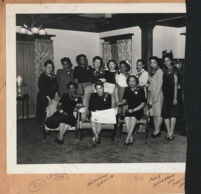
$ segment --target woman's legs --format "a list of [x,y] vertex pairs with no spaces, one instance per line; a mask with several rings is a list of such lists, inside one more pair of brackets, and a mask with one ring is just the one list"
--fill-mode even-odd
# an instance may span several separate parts
[[154,118],[156,119],[154,124],[155,126],[155,130],[158,134],[160,132],[160,128],[162,123],[162,117],[158,116]]
[[133,133],[137,120],[135,117],[131,117],[129,118],[130,122],[130,129],[129,129],[127,137],[125,142],[128,143],[132,142],[133,140],[133,136],[132,138]]
[[59,134],[57,139],[60,141],[63,141],[63,137],[68,129],[71,127],[70,125],[62,123],[60,123],[59,128]]
[[125,132],[128,132],[130,130],[131,126],[131,122],[130,117],[125,117],[124,121],[125,119],[125,123],[126,127]]
[[94,134],[94,137],[96,137],[92,139],[95,141],[95,139],[98,139],[99,135],[98,131],[98,127],[97,123],[96,123],[92,121],[91,120],[92,130]]
[[170,119],[164,119],[165,124],[166,126],[167,132],[167,136],[170,136],[171,128],[170,130],[171,122],[170,124]]
[[171,118],[171,124],[169,137],[170,136],[174,135],[174,133],[176,122],[176,118],[172,117],[174,118]]

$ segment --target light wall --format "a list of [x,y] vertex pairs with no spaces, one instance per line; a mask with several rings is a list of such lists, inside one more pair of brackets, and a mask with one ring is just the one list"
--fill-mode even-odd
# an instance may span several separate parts
[[[48,33],[56,35],[53,39],[54,49],[54,60],[56,69],[61,68],[60,58],[65,57],[70,57],[72,62],[74,66],[77,65],[75,59],[77,55],[82,53],[87,55],[90,64],[91,64],[92,58],[97,55],[102,56],[102,47],[101,42],[103,41],[99,38],[124,34],[133,33],[132,40],[132,73],[136,74],[136,63],[137,59],[141,58],[141,29],[138,27],[127,28],[99,33],[95,33],[75,31],[63,30],[47,29]],[[162,51],[166,49],[169,50],[173,50],[174,58],[184,58],[185,54],[185,36],[182,36],[179,34],[185,32],[185,28],[177,28],[160,26],[156,26],[153,31],[153,54],[161,58]]]
[[[132,28],[127,28],[116,30],[104,32],[100,33],[100,38],[106,37],[108,36],[112,36],[124,34],[133,33],[134,35],[132,37],[132,73],[135,73],[136,71],[135,66],[136,68],[136,62],[140,57],[141,59],[141,31],[139,27],[130,27]],[[100,55],[102,56],[101,39],[99,42],[100,51]]]
[[168,51],[172,50],[174,55],[174,58],[184,58],[185,54],[185,36],[181,36],[180,33],[185,32],[185,28],[163,27],[165,26],[156,26],[153,30],[153,55],[160,57],[162,56],[162,51],[164,50],[168,50]]
[[60,59],[64,57],[70,57],[71,60],[73,64],[73,66],[77,66],[75,57],[79,54],[83,54],[87,55],[88,60],[90,65],[91,64],[92,58],[97,55],[99,55],[99,34],[97,33],[83,32],[77,31],[63,30],[47,29],[48,34],[53,34],[57,36],[53,38],[54,50],[54,57],[55,69],[62,68],[61,64]]

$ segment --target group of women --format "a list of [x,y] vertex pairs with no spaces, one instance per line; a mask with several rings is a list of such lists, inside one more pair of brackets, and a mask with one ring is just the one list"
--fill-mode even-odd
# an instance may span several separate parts
[[[177,117],[179,116],[179,110],[178,105],[180,93],[178,91],[178,79],[173,62],[172,56],[167,54],[162,61],[162,69],[160,66],[160,60],[156,57],[151,57],[149,61],[150,67],[150,72],[146,71],[146,66],[144,60],[138,60],[136,65],[137,75],[130,74],[130,66],[126,61],[122,61],[118,64],[113,60],[109,60],[105,68],[101,57],[95,56],[92,61],[92,66],[88,65],[88,61],[86,55],[83,54],[76,56],[77,66],[72,70],[72,64],[70,59],[66,57],[60,60],[64,69],[58,69],[56,75],[54,73],[54,65],[52,61],[46,61],[44,65],[44,72],[40,75],[38,83],[39,90],[37,98],[37,119],[41,122],[45,121],[48,127],[53,128],[60,126],[60,132],[56,142],[63,145],[65,131],[62,126],[65,124],[70,127],[75,125],[75,117],[73,113],[81,107],[87,107],[87,111],[82,120],[90,120],[91,112],[108,109],[114,107],[118,107],[118,117],[124,119],[126,127],[127,136],[124,145],[128,146],[133,144],[133,131],[138,120],[142,118],[146,104],[150,109],[150,114],[153,118],[154,124],[154,130],[151,137],[158,137],[162,134],[160,130],[163,118],[167,129],[166,140],[173,140],[175,136],[174,131]],[[57,111],[49,118],[45,120],[45,110],[48,104],[48,98],[53,100],[57,92],[61,97],[57,107]],[[102,127],[102,123],[91,122],[92,130],[94,135],[92,141],[94,145],[101,142],[99,135]],[[139,128],[139,131],[143,132],[143,129]]]

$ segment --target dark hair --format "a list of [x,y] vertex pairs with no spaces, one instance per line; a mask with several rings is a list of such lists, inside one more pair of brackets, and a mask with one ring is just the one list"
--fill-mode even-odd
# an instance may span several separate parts
[[139,83],[139,79],[134,75],[129,75],[126,81],[128,86],[129,86],[129,80],[132,78],[134,78],[136,82],[136,85],[140,84]]
[[123,63],[126,67],[126,72],[129,72],[130,70],[130,65],[124,60],[120,62],[120,67]]
[[84,57],[87,62],[87,58],[86,55],[82,54],[76,56],[76,61],[79,66],[80,58]]
[[95,60],[100,60],[101,62],[101,67],[103,67],[103,59],[101,57],[97,56],[93,57],[93,60],[92,60],[94,64]]
[[47,60],[46,62],[45,60],[44,67],[45,67],[49,64],[51,64],[53,69],[54,69],[54,64],[52,60]]
[[137,63],[141,62],[143,64],[144,68],[146,68],[146,64],[145,60],[141,59],[139,59],[138,58]]
[[104,83],[100,80],[98,80],[94,85],[95,88],[99,85],[103,87],[104,87]]
[[160,61],[158,57],[157,56],[153,56],[149,58],[149,62],[151,62],[151,60],[155,60],[159,66],[160,62]]
[[64,64],[62,63],[67,62],[70,66],[71,67],[72,67],[72,63],[69,57],[65,57],[61,59],[61,63]]
[[72,84],[75,88],[76,90],[77,88],[77,84],[75,82],[71,81],[67,84],[67,89],[69,89],[69,88]]
[[163,59],[167,57],[172,60],[173,60],[173,54],[172,50],[169,52],[166,51],[168,50],[164,50],[163,52],[162,50],[162,59],[165,60]]
[[112,62],[116,65],[115,69],[117,69],[117,64],[115,60],[112,59],[107,62],[107,67],[109,70],[109,66],[110,62]]

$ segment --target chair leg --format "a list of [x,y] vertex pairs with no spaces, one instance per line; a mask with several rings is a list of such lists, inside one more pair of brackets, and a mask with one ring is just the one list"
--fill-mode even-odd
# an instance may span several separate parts
[[79,129],[79,137],[81,141],[83,140],[83,136],[82,131],[83,130]]
[[78,134],[79,132],[77,128],[75,131],[75,139],[78,139]]
[[150,128],[149,123],[150,122],[146,123],[146,138],[145,136],[146,140],[145,144],[148,144],[149,132]]
[[115,138],[117,130],[117,125],[115,125],[112,133],[112,143],[115,139]]
[[46,132],[45,127],[43,130],[43,142],[46,142],[47,133]]

